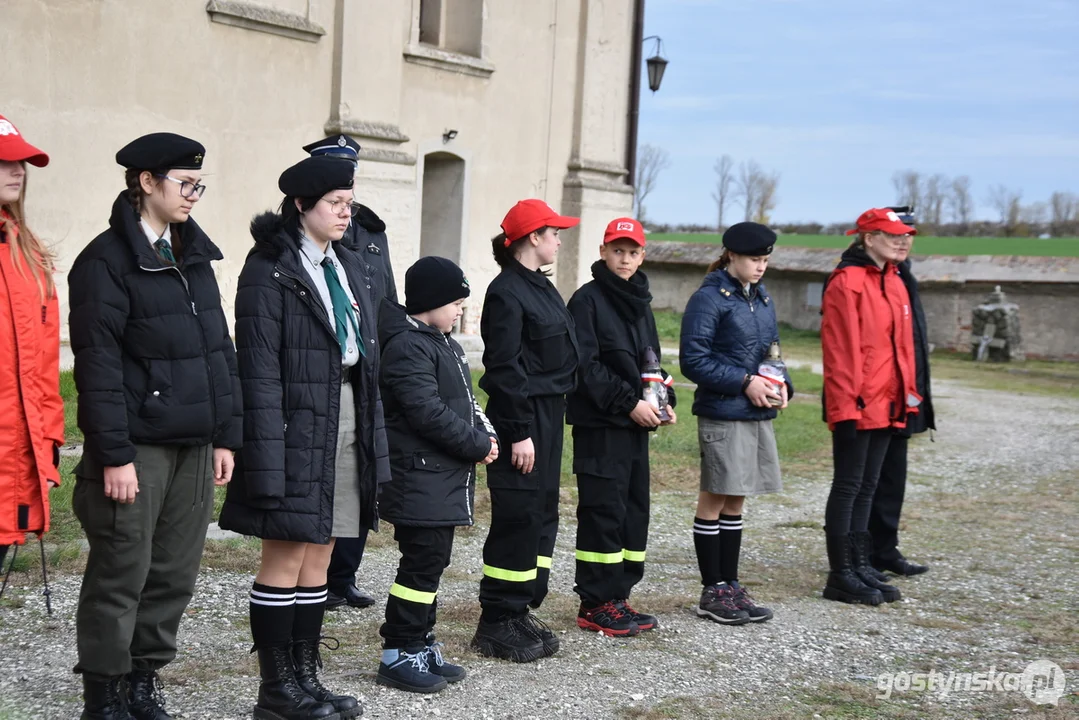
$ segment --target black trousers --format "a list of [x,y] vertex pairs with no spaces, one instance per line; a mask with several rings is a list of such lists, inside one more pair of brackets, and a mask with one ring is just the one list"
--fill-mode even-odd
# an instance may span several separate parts
[[365,528],[361,528],[359,536],[354,538],[337,538],[331,555],[327,581],[329,590],[335,594],[343,596],[347,587],[355,582],[355,577],[362,559],[369,531]]
[[649,462],[648,453],[649,433],[642,429],[594,428],[573,427],[574,455],[573,468],[577,478],[578,493],[575,590],[584,604],[594,606],[610,600],[628,599],[631,590],[643,577],[649,518]]
[[857,431],[853,439],[839,439],[833,432],[833,453],[834,477],[825,512],[827,534],[844,534],[854,531],[866,531],[870,509],[886,452],[894,435],[890,429]]
[[877,562],[886,562],[897,560],[901,555],[898,546],[898,532],[901,513],[904,500],[907,475],[909,438],[897,434],[892,437],[884,459],[869,515],[868,529],[873,539],[873,548],[872,561]]
[[384,639],[384,647],[388,649],[420,648],[424,645],[425,637],[435,626],[437,605],[436,594],[443,571],[449,565],[455,527],[416,527],[399,525],[394,527],[394,537],[398,544],[401,555],[394,583],[388,593],[384,624],[380,627],[380,634]]
[[537,453],[532,473],[522,474],[511,465],[511,446],[503,447],[497,460],[487,467],[487,482],[491,497],[491,526],[483,550],[483,576],[480,583],[479,600],[486,613],[519,614],[526,612],[528,607],[539,608],[547,593],[552,559],[557,532],[565,401],[563,396],[542,396],[529,399],[534,413],[531,437]]

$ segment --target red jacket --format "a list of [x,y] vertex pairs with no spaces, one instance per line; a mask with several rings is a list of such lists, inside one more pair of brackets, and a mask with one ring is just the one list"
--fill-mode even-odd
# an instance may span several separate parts
[[0,544],[23,544],[27,532],[42,533],[49,529],[48,481],[59,484],[59,473],[54,463],[54,452],[64,441],[64,413],[59,388],[59,310],[56,294],[43,304],[37,282],[21,259],[17,267],[12,252],[11,240],[18,234],[18,225],[0,210],[0,407],[3,411],[0,415]]
[[831,430],[840,421],[855,420],[858,430],[905,427],[907,413],[917,413],[921,399],[916,390],[912,316],[908,292],[894,265],[888,263],[882,271],[860,247],[844,252],[841,263],[828,279],[822,302],[821,338],[823,354],[825,419]]

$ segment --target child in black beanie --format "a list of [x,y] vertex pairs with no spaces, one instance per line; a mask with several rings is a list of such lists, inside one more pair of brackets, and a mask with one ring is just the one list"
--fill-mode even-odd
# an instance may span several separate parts
[[449,564],[455,526],[472,525],[477,461],[487,465],[499,455],[496,434],[473,396],[468,364],[462,348],[449,335],[471,290],[461,269],[447,258],[423,257],[406,272],[406,307],[383,300],[378,327],[382,357],[380,387],[384,404],[393,479],[380,489],[379,515],[395,527],[394,535],[402,555],[386,606],[386,619],[380,630],[385,645],[377,675],[378,683],[413,692],[434,693],[465,677],[465,669],[445,661],[432,632],[436,614],[436,594],[442,572]]

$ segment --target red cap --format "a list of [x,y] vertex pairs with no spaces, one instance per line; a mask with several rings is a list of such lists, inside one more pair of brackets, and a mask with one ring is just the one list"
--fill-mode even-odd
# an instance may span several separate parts
[[887,208],[875,208],[866,211],[858,218],[855,229],[846,231],[846,235],[853,235],[857,233],[882,232],[894,235],[917,235],[916,229],[903,223],[895,212]]
[[23,137],[11,122],[7,120],[4,116],[0,115],[0,160],[7,161],[25,161],[37,167],[45,167],[49,161],[48,155],[25,141]]
[[606,228],[603,239],[603,243],[606,244],[619,239],[627,239],[631,240],[640,246],[644,247],[646,243],[643,228],[639,222],[631,218],[623,217],[611,221]]
[[515,241],[542,227],[548,226],[563,229],[574,227],[580,222],[580,218],[559,215],[544,201],[537,199],[527,199],[518,202],[506,215],[501,224],[503,231],[507,237],[505,243],[507,247]]

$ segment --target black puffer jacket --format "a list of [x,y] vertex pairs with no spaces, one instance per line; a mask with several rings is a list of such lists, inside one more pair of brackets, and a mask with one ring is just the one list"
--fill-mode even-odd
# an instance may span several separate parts
[[382,298],[387,298],[395,303],[399,302],[391,264],[385,223],[369,208],[363,205],[357,204],[357,210],[352,222],[342,239],[341,243],[357,254],[364,264],[367,275],[371,278],[370,288],[377,308]]
[[907,288],[914,317],[913,329],[916,383],[917,391],[923,398],[918,414],[908,415],[906,427],[900,433],[906,435],[921,433],[931,429],[935,430],[935,414],[932,402],[929,359],[929,347],[927,321],[918,290],[918,282],[911,271],[911,262],[909,258],[897,266],[899,273]]
[[478,385],[489,395],[487,412],[503,445],[508,449],[511,444],[532,437],[533,412],[529,397],[563,395],[575,389],[578,360],[578,348],[573,321],[558,291],[542,272],[529,270],[515,260],[498,274],[488,287],[481,316],[481,333],[484,343],[483,363],[486,370]]
[[[239,277],[236,307],[236,336],[240,375],[244,392],[244,442],[220,517],[220,527],[261,538],[325,544],[331,538],[342,367],[340,349],[331,321],[300,262],[297,239],[284,228],[280,216],[268,212],[255,218],[250,228],[256,242]],[[360,330],[366,344],[366,357],[351,370],[357,426],[361,527],[377,528],[376,490],[379,471],[389,474],[384,425],[378,389],[378,348],[375,335],[375,310],[367,294],[353,291],[360,312]],[[335,249],[351,288],[363,287],[368,282],[361,263],[349,249],[336,245]]]
[[173,241],[179,252],[177,266],[164,265],[141,228],[138,216],[122,193],[113,204],[110,226],[81,252],[69,272],[70,336],[75,358],[74,374],[79,396],[78,423],[85,436],[87,459],[80,473],[97,476],[103,466],[122,466],[135,460],[135,444],[165,444],[239,449],[242,436],[242,403],[235,355],[211,262],[223,259],[220,251],[193,220],[171,226]]
[[408,316],[402,306],[384,300],[379,317],[379,338],[382,349],[381,382],[393,480],[380,488],[379,515],[392,523],[413,526],[452,526],[472,524],[475,483],[475,464],[489,454],[494,431],[473,396],[467,359],[460,345],[447,335]]
[[[574,426],[632,428],[645,430],[628,416],[642,397],[641,371],[646,349],[650,347],[658,358],[661,354],[657,328],[650,304],[652,299],[646,274],[638,270],[629,280],[622,279],[611,271],[603,261],[597,261],[591,268],[594,279],[576,290],[567,305],[574,320],[581,358],[576,390],[568,396],[566,422]],[[668,388],[669,405],[676,407],[675,392],[668,373],[660,369]]]

